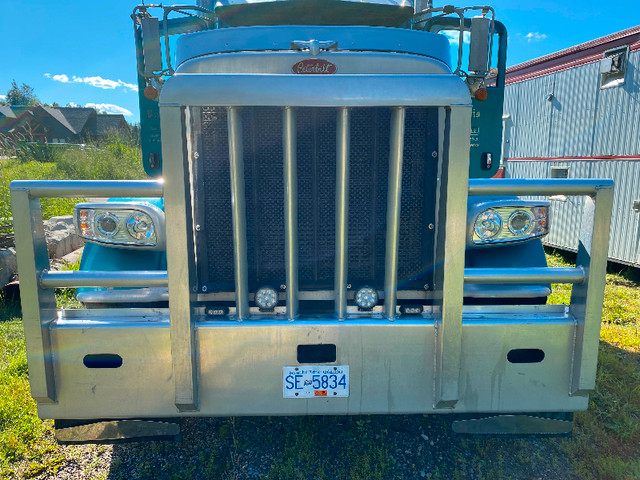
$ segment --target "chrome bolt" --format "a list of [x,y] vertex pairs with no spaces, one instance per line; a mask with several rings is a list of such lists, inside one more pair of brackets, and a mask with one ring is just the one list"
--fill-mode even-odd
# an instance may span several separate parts
[[423,288],[424,288],[425,291],[428,291],[429,290],[429,286],[428,284],[424,284]]
[[438,154],[437,151],[433,151],[432,153],[432,157],[435,158],[439,155]]
[[281,286],[280,284],[280,289],[282,290],[286,290],[286,286],[287,285],[283,284]]
[[200,231],[201,230],[201,226],[200,225],[196,225],[195,228],[196,231]]
[[194,159],[198,160],[197,159],[199,158],[199,154],[198,152],[194,152],[193,155]]
[[351,284],[347,284],[347,289],[351,289],[352,287],[352,285]]
[[195,285],[193,288],[193,292],[197,292],[197,288]]
[[207,291],[207,287],[208,286],[204,285],[202,287],[202,292],[206,292]]
[[431,222],[428,226],[429,229],[432,230],[434,229],[434,224],[432,223]]

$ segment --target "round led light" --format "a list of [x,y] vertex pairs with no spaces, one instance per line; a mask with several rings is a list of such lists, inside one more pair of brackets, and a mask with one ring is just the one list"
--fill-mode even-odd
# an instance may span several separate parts
[[481,213],[476,219],[474,226],[475,232],[480,239],[487,240],[497,235],[502,230],[502,219],[500,215],[493,210],[489,209]]
[[374,288],[370,287],[363,287],[358,289],[355,295],[355,302],[358,307],[363,310],[371,310],[378,302],[379,297],[377,292]]
[[116,235],[120,229],[120,222],[118,218],[113,214],[108,212],[98,214],[95,218],[94,223],[98,231],[103,235],[107,237],[112,237]]
[[508,227],[511,232],[515,235],[520,235],[527,234],[531,230],[532,224],[532,216],[527,211],[521,210],[517,210],[510,215],[508,221]]
[[278,302],[278,295],[275,289],[268,287],[262,287],[258,289],[255,295],[255,302],[259,309],[268,311],[274,309]]
[[127,230],[130,236],[138,241],[145,240],[153,240],[155,233],[155,228],[152,220],[150,216],[142,212],[137,212],[129,217],[127,221]]

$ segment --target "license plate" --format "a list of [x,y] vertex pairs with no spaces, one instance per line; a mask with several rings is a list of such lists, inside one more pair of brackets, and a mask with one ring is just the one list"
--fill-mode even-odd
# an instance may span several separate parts
[[305,366],[293,367],[285,366],[283,369],[283,394],[284,398],[324,398],[349,397],[349,366]]

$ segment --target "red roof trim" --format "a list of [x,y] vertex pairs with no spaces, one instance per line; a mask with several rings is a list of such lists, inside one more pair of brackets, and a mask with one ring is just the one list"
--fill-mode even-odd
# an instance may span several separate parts
[[544,56],[507,68],[506,84],[511,84],[593,62],[599,60],[604,51],[620,46],[629,45],[631,51],[640,50],[640,25],[628,29]]
[[567,162],[576,161],[603,161],[626,160],[631,160],[640,161],[640,155],[606,155],[602,156],[587,156],[565,157],[517,157],[504,159],[507,161],[569,161]]

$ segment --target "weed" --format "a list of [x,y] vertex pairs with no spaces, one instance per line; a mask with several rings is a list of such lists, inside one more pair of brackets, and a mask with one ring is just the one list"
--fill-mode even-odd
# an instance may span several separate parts
[[[100,179],[104,180],[117,179],[140,179],[146,177],[142,164],[140,149],[129,140],[124,140],[117,136],[112,136],[105,142],[83,148],[56,148],[44,146],[25,147],[18,159],[11,159],[0,162],[0,226],[10,224],[11,212],[9,186],[11,181],[25,179],[33,180],[46,179]],[[75,205],[82,199],[76,198],[46,198],[41,200],[43,219],[55,216],[71,214]]]

